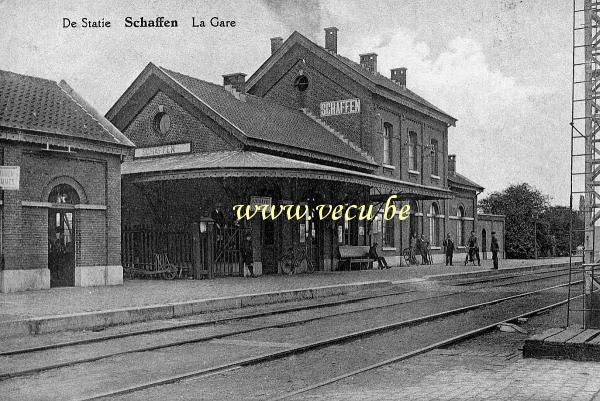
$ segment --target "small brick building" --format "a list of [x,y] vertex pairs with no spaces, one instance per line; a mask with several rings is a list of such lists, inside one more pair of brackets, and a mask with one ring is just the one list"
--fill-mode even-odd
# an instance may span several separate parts
[[0,208],[0,252],[2,259],[0,274],[0,292],[6,292],[62,286],[82,286],[122,284],[122,272],[120,253],[121,187],[121,160],[134,144],[88,104],[63,81],[59,83],[45,79],[0,71],[0,166],[5,169],[19,167],[18,188],[3,188]]

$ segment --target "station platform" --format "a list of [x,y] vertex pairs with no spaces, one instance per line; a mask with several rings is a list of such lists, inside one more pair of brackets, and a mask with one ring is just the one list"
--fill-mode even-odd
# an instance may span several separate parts
[[456,278],[477,277],[536,269],[568,267],[568,258],[532,260],[500,260],[500,271],[490,270],[491,260],[482,260],[482,266],[465,266],[461,264],[450,266],[439,264],[409,267],[394,267],[384,270],[373,270],[334,272],[322,272],[292,276],[274,275],[253,278],[233,277],[208,280],[126,280],[122,286],[53,288],[49,290],[0,294],[0,337],[46,333],[69,330],[79,330],[160,319],[166,319],[189,315],[254,306],[343,295],[355,292],[383,289],[399,284],[431,280],[441,281]]
[[523,347],[523,357],[531,358],[568,359],[578,361],[600,361],[600,330],[594,329],[573,328],[551,328],[526,340]]

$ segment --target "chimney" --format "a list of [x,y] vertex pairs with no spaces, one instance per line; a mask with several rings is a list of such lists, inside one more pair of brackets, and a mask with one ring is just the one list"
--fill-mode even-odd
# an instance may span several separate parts
[[282,46],[283,42],[283,38],[281,37],[275,37],[270,39],[271,41],[271,54],[273,54]]
[[456,155],[451,154],[449,155],[448,156],[448,174],[451,175],[455,175],[456,171]]
[[325,49],[334,53],[337,53],[337,36],[338,28],[336,27],[329,27],[324,29],[325,31]]
[[223,75],[224,85],[226,88],[229,84],[233,88],[239,93],[244,94],[245,92],[245,78],[246,74],[242,73],[235,73],[231,74]]
[[360,57],[360,65],[364,68],[368,70],[372,73],[376,73],[377,71],[377,54],[375,53],[368,53],[359,55]]
[[401,68],[397,68],[391,69],[391,80],[403,88],[406,88],[406,74],[407,68],[405,67],[399,67]]

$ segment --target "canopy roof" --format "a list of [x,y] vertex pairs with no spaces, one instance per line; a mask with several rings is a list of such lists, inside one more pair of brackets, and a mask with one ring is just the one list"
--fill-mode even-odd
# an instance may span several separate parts
[[277,177],[339,181],[368,186],[382,191],[400,194],[404,196],[411,195],[424,199],[445,199],[453,196],[451,191],[444,189],[416,184],[386,177],[324,165],[287,158],[253,151],[235,151],[228,151],[205,153],[197,153],[156,158],[138,159],[131,161],[127,161],[122,164],[122,173],[124,181],[145,182],[167,180],[219,177]]

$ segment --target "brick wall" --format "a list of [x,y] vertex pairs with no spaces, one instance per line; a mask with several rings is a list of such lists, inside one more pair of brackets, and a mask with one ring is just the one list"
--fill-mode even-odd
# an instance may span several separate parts
[[38,208],[24,207],[22,211],[22,241],[21,245],[22,253],[21,268],[30,269],[40,269],[48,267],[48,212],[46,208]]
[[[373,109],[371,93],[335,69],[329,64],[309,53],[299,46],[295,46],[252,88],[251,93],[296,109],[309,108],[316,116],[320,116],[320,102],[353,98],[359,98],[361,102],[361,113],[327,117],[322,118],[325,122],[346,136],[365,151],[370,151],[372,146],[370,132],[372,128],[372,114],[367,111]],[[303,92],[299,92],[294,86],[294,81],[300,75],[300,71],[309,78],[309,87]],[[304,63],[300,60],[304,59]]]
[[[47,195],[54,180],[61,177],[67,177],[74,180],[82,187],[85,196],[80,201],[92,204],[105,204],[106,198],[106,158],[101,158],[97,155],[85,152],[80,152],[69,154],[42,151],[32,147],[26,147],[23,151],[23,156],[21,166],[21,195],[23,200],[43,202],[48,202]],[[113,157],[118,161],[118,157]]]
[[43,205],[33,206],[23,206],[21,202],[48,202],[48,194],[54,185],[65,182],[75,187],[80,194],[82,204],[88,204],[106,206],[108,210],[75,210],[77,263],[84,266],[95,265],[120,264],[120,156],[78,150],[70,154],[42,151],[40,146],[6,141],[1,144],[4,165],[17,165],[21,167],[20,191],[4,191],[2,246],[6,269],[33,269],[48,268],[48,207]]
[[[106,230],[106,212],[102,210],[79,210],[76,214],[76,221],[77,223],[76,230],[79,240],[77,247],[76,265],[81,266],[105,265],[110,264],[120,264],[120,260],[115,263],[107,263]],[[109,254],[120,256],[120,240],[119,242],[119,248],[109,248]]]

